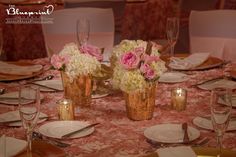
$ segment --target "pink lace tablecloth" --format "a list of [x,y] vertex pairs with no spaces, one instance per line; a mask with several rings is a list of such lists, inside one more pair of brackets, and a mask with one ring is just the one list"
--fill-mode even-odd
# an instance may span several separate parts
[[[78,139],[65,141],[71,144],[71,146],[63,149],[72,156],[85,157],[107,157],[112,156],[116,157],[127,156],[131,157],[138,156],[143,156],[155,150],[146,140],[143,133],[145,129],[151,126],[163,123],[181,123],[186,122],[191,126],[195,127],[192,122],[193,118],[197,116],[209,114],[210,110],[209,104],[210,96],[210,92],[198,89],[189,86],[201,80],[207,79],[221,75],[225,72],[221,69],[212,69],[210,70],[195,72],[191,75],[189,80],[185,82],[176,84],[164,84],[160,83],[156,91],[156,105],[153,118],[151,120],[139,121],[133,121],[128,119],[126,115],[125,103],[122,94],[116,94],[98,99],[93,99],[91,106],[91,108],[83,109],[76,109],[76,119],[79,120],[93,122],[98,122],[101,124],[96,127],[95,132],[89,136]],[[171,109],[170,102],[170,90],[175,87],[179,87],[186,88],[188,92],[187,110],[180,112]],[[62,97],[63,92],[47,93],[43,93],[44,97],[41,107],[42,112],[46,113],[51,117],[57,118],[56,101]],[[4,134],[18,138],[24,139],[24,132],[22,128],[17,128],[0,126],[0,135]],[[224,137],[223,146],[227,148],[236,150],[236,132],[227,132]],[[215,134],[214,132],[198,128],[200,129],[201,137],[208,137],[211,141],[206,145],[211,147],[216,145]],[[8,92],[17,90],[14,88],[25,81],[19,81],[21,82],[5,83],[0,83],[0,88],[4,87],[8,89]],[[16,106],[8,106],[0,103],[0,113],[4,113],[16,109]],[[60,79],[60,74],[56,71],[48,71],[42,75],[54,74],[55,79]],[[34,63],[39,63],[48,66],[48,59],[39,59],[34,61]],[[234,110],[232,114],[236,114]]]

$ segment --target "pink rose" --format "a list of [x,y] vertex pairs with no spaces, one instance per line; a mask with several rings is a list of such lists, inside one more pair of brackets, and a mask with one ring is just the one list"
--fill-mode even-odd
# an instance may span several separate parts
[[70,57],[66,55],[62,56],[54,54],[51,58],[51,63],[54,68],[59,70],[60,69],[64,66],[62,65],[66,65],[69,61],[69,59]]
[[150,63],[159,61],[161,59],[157,56],[150,56],[146,54],[144,54],[142,58],[143,58],[144,62],[150,64]]
[[138,67],[140,62],[140,58],[139,55],[131,51],[131,52],[126,53],[121,56],[120,62],[123,66],[125,69],[129,70],[134,69]]
[[149,80],[151,80],[155,78],[156,76],[155,71],[151,68],[149,64],[143,63],[140,68],[141,73],[143,73],[144,77]]
[[145,63],[143,63],[140,67],[140,69],[141,73],[145,74],[150,68],[150,65]]
[[83,44],[80,48],[80,50],[82,53],[90,55],[94,57],[99,61],[102,61],[103,59],[103,57],[101,53],[101,50],[97,47],[87,44]]
[[145,74],[144,77],[149,80],[151,80],[155,78],[156,76],[155,71],[153,69],[149,69]]

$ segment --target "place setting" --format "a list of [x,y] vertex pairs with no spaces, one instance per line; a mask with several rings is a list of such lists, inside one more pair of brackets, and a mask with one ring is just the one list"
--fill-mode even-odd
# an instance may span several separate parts
[[235,81],[224,78],[224,76],[218,76],[216,77],[202,81],[200,81],[190,86],[193,87],[198,87],[199,89],[206,90],[211,90],[215,88],[224,88],[235,89],[236,87],[236,83]]
[[210,54],[208,53],[193,53],[186,57],[177,57],[179,56],[169,58],[168,64],[167,64],[169,68],[173,69],[174,70],[189,71],[202,70],[206,70],[211,68],[215,68],[223,64],[223,62],[222,60],[215,57],[210,56]]
[[39,75],[43,72],[43,66],[39,64],[34,64],[26,62],[8,62],[0,61],[0,81],[4,82],[15,81],[19,80],[32,78]]
[[171,72],[167,72],[161,75],[158,81],[158,82],[163,83],[179,83],[184,82],[190,79],[189,76],[189,75],[179,72],[175,71]]

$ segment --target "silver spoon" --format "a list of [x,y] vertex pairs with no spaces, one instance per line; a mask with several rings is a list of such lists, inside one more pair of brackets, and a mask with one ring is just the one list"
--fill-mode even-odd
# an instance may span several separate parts
[[0,95],[4,94],[6,90],[5,88],[0,88]]

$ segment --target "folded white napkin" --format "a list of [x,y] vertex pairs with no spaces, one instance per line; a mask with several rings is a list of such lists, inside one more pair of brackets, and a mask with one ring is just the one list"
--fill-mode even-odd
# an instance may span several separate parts
[[38,65],[22,66],[16,65],[0,61],[0,73],[15,75],[30,75],[41,70],[42,69],[42,65]]
[[190,146],[179,146],[177,147],[170,147],[157,149],[156,152],[157,152],[159,157],[197,157],[197,156]]
[[[213,126],[211,120],[206,118],[200,117],[196,117],[193,119],[193,123],[197,126],[205,129],[213,130]],[[236,130],[236,121],[234,120],[232,121],[230,121],[228,126],[227,131],[232,131]]]
[[197,67],[198,66],[205,62],[209,57],[211,55],[208,53],[195,53],[183,59],[177,58],[178,57],[173,57],[170,59],[171,61],[169,65],[169,67],[173,68],[174,69],[185,70]]
[[198,86],[198,87],[202,89],[209,90],[216,88],[223,88],[236,89],[236,82],[234,81],[223,79],[219,79],[221,80],[217,80],[212,82],[207,82]]
[[16,155],[21,152],[26,148],[27,144],[27,142],[23,140],[21,140],[11,137],[6,137],[2,136],[0,139],[0,143],[2,144],[4,143],[7,145],[3,146],[1,144],[0,151],[1,152],[0,155],[1,155],[4,157],[4,153],[3,155],[4,150],[2,149],[7,149],[5,150],[6,152],[6,157],[11,157]]

